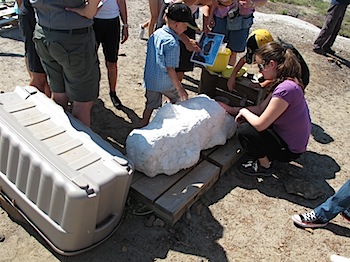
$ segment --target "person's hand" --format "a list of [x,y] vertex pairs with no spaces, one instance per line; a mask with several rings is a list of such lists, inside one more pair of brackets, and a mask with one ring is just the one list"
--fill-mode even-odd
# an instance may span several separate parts
[[207,23],[207,27],[212,28],[215,26],[215,20],[213,16],[209,16]]
[[191,52],[194,52],[192,51],[203,53],[203,52],[200,47],[198,42],[194,39],[189,39],[187,43],[186,44],[186,49]]
[[128,37],[129,37],[128,28],[127,26],[122,26],[122,35],[121,44],[122,44],[127,41]]
[[203,27],[203,31],[206,36],[210,31],[211,31],[215,24],[214,19],[213,17],[206,17],[206,19],[204,19]]
[[184,88],[182,87],[177,90],[178,91],[178,95],[179,95],[181,101],[184,101],[188,99],[188,94]]
[[241,7],[248,8],[255,8],[255,5],[254,0],[240,0],[239,3]]
[[70,7],[66,7],[65,10],[77,13],[78,14],[89,19],[93,19],[93,18],[96,14],[98,10],[97,5],[91,4],[85,3],[87,4],[82,5],[81,7],[75,8]]
[[239,110],[235,118],[235,120],[237,124],[241,124],[245,122],[246,122],[246,120],[242,114],[242,112],[241,112],[242,110]]
[[236,78],[232,75],[231,75],[227,82],[227,87],[230,92],[231,92],[235,89],[236,83]]

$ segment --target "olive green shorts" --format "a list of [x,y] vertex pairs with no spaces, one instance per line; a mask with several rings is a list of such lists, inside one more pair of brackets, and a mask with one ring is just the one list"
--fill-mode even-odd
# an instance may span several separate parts
[[99,94],[99,87],[100,75],[99,62],[96,49],[96,43],[94,33],[92,29],[87,32],[76,34],[70,34],[54,30],[44,29],[37,24],[33,38],[38,53],[48,77],[51,90],[55,93],[65,93],[71,101],[86,102],[95,100]]

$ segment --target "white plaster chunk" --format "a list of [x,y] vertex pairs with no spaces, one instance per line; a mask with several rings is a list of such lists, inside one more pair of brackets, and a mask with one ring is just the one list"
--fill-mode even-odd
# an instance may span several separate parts
[[188,168],[196,164],[200,157],[200,151],[206,149],[219,145],[225,144],[227,139],[231,138],[235,133],[237,126],[233,118],[214,100],[205,95],[199,95],[191,99],[174,104],[168,103],[161,107],[153,119],[147,126],[140,129],[135,129],[127,136],[126,145],[127,157],[133,161],[137,170],[142,172],[151,178],[162,173],[168,175],[172,175],[183,169]]

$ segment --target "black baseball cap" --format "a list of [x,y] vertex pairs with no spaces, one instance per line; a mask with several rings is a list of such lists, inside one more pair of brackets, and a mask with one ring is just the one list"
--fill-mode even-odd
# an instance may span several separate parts
[[198,27],[193,18],[191,10],[185,3],[174,3],[170,5],[169,5],[166,11],[166,16],[170,19],[177,22],[183,22],[187,24],[187,26],[195,30],[198,30]]

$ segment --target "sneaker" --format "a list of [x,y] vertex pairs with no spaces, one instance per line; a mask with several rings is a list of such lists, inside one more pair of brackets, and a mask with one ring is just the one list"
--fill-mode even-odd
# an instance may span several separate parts
[[336,52],[329,47],[328,48],[324,48],[324,51],[329,54],[331,55],[335,55]]
[[145,29],[142,25],[143,24],[140,24],[139,39],[142,39],[140,40],[144,39]]
[[343,212],[341,212],[340,214],[349,224],[350,222],[350,217],[348,215]]
[[318,54],[325,55],[326,55],[327,52],[322,48],[314,48],[313,51]]
[[122,106],[122,104],[120,100],[117,96],[115,92],[110,92],[110,97],[112,102],[114,106],[114,107],[118,108],[118,107]]
[[292,216],[292,220],[293,220],[295,224],[304,228],[317,228],[324,227],[329,223],[325,223],[319,220],[316,216],[314,211],[312,211],[307,213],[301,214],[297,214]]
[[244,174],[254,176],[271,176],[272,174],[272,169],[271,164],[269,168],[262,167],[259,162],[258,160],[253,161],[251,160],[246,163],[243,163],[240,168],[240,171]]

